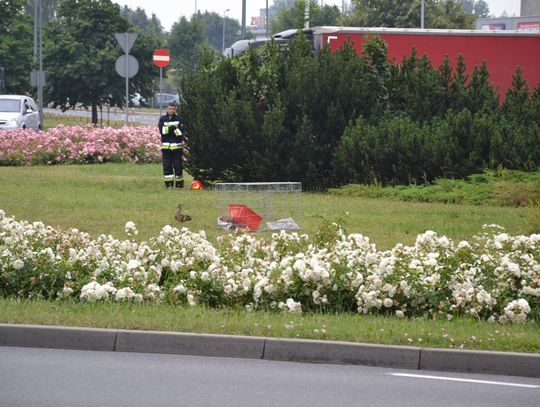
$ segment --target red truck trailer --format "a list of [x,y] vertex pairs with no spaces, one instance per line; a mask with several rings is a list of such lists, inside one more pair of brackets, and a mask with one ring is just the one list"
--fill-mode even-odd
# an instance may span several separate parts
[[528,83],[530,89],[535,89],[540,79],[540,32],[464,30],[419,29],[386,28],[339,27],[323,26],[304,30],[312,39],[315,51],[328,44],[332,50],[338,50],[348,39],[358,52],[362,53],[362,45],[367,38],[378,36],[387,43],[389,59],[400,64],[404,57],[409,56],[414,46],[418,56],[426,55],[434,67],[439,67],[447,54],[450,59],[450,63],[454,69],[458,55],[463,54],[469,74],[477,66],[486,61],[492,83],[499,89],[499,93],[503,98],[507,89],[511,87],[512,77],[519,65],[523,70],[523,77]]

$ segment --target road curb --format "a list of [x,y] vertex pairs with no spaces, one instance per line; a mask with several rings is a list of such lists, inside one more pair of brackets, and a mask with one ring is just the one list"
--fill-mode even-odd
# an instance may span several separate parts
[[418,369],[420,356],[420,348],[343,342],[312,340],[281,339],[267,338],[265,348],[264,359],[273,360],[299,362],[342,364],[363,365],[409,369]]
[[261,358],[263,353],[265,338],[238,336],[199,334],[139,331],[119,330],[118,333],[115,351],[124,352],[157,353],[203,356],[241,358]]
[[446,349],[422,349],[419,368],[423,370],[442,370],[447,371],[519,376],[532,377],[540,377],[540,354],[530,354],[510,352],[496,352]]
[[117,330],[90,328],[62,327],[56,326],[38,326],[30,325],[0,324],[0,346],[42,347],[49,348],[87,350],[104,351],[113,351],[115,346]]
[[460,372],[531,377],[540,377],[540,354],[420,348],[344,342],[221,335],[87,328],[7,324],[0,324],[0,346],[11,346],[125,352],[154,353],[199,356],[262,359],[266,360],[351,365],[364,365],[419,370]]

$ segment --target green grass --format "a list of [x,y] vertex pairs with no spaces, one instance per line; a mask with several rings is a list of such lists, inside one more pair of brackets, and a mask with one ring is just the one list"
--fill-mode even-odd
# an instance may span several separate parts
[[[75,227],[96,236],[102,233],[109,234],[119,238],[125,237],[123,230],[126,222],[131,220],[136,223],[142,240],[157,235],[165,224],[178,225],[174,219],[175,210],[178,203],[182,203],[184,212],[193,216],[193,221],[182,225],[194,231],[205,230],[210,239],[224,233],[214,225],[219,212],[219,197],[214,190],[191,191],[187,188],[181,191],[163,190],[161,165],[112,164],[88,165],[17,167],[0,167],[0,183],[2,190],[0,197],[0,207],[10,216],[31,221],[42,221],[52,226],[65,229]],[[483,224],[497,223],[504,226],[510,234],[528,233],[528,208],[444,204],[434,203],[402,202],[390,199],[379,199],[322,193],[303,193],[301,198],[302,210],[302,231],[311,235],[316,232],[324,220],[335,221],[342,218],[346,231],[361,233],[367,236],[381,248],[389,248],[398,243],[413,244],[417,234],[429,229],[456,239],[467,239],[481,231]],[[187,186],[191,179],[186,176]]]
[[78,303],[74,302],[22,301],[0,298],[0,323],[73,326],[105,328],[223,334],[290,338],[317,339],[425,347],[474,349],[538,353],[540,349],[540,325],[531,322],[514,325],[501,325],[461,318],[455,320],[399,319],[392,317],[378,317],[353,314],[308,314],[300,315],[263,312],[249,312],[239,309],[215,310],[198,307],[162,305],[147,305],[116,303]]
[[353,184],[337,189],[331,189],[330,193],[342,196],[349,196],[379,198],[398,199],[403,201],[453,203],[478,205],[513,206],[529,206],[531,201],[540,196],[540,171],[527,173],[520,171],[498,170],[500,171],[487,171],[482,174],[474,174],[463,180],[445,179],[439,179],[430,184],[389,187],[373,186]]
[[[91,116],[83,116],[65,115],[50,113],[46,113],[44,116],[44,131],[55,127],[59,125],[72,126],[86,126],[87,124],[91,124]],[[105,110],[102,117],[98,110],[98,125],[101,127],[108,127],[119,128],[124,126],[124,121],[112,120],[107,120],[107,114]],[[130,123],[130,125],[138,125],[136,124]]]
[[[237,310],[213,310],[165,305],[146,305],[107,303],[96,304],[72,302],[20,301],[0,298],[0,322],[17,323],[230,334],[337,340],[370,343],[511,351],[540,352],[540,326],[534,323],[504,326],[467,319],[459,319],[450,321],[417,319],[400,320],[390,317],[377,317],[348,314],[325,314],[293,315]],[[219,198],[214,190],[164,191],[161,182],[161,165],[104,164],[42,167],[0,167],[0,208],[19,219],[42,222],[65,229],[76,227],[95,236],[103,233],[125,238],[123,230],[126,220],[136,221],[142,240],[155,236],[165,224],[177,225],[173,217],[177,203],[182,203],[186,213],[193,215],[193,221],[184,225],[195,231],[206,230],[211,240],[224,232],[215,227]],[[313,235],[324,220],[336,221],[342,217],[347,231],[364,233],[381,248],[388,248],[397,243],[412,244],[417,234],[430,229],[457,239],[468,238],[480,231],[483,223],[497,223],[506,227],[509,233],[526,233],[530,216],[527,208],[404,202],[393,199],[379,199],[321,193],[303,193],[302,198],[302,224],[304,232]]]

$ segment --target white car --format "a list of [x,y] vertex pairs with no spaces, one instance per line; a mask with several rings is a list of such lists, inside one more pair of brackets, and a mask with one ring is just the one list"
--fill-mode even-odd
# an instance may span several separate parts
[[0,95],[0,130],[30,129],[39,130],[42,128],[40,121],[38,108],[35,102],[31,97],[19,95]]

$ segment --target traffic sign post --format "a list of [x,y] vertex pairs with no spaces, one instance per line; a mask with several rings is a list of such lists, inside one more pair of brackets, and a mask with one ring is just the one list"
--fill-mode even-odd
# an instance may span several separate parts
[[115,69],[119,75],[126,78],[125,82],[126,86],[126,98],[125,105],[126,103],[125,123],[127,126],[129,119],[128,120],[129,110],[129,78],[135,76],[139,68],[138,62],[129,52],[133,45],[138,35],[137,33],[125,33],[114,33],[115,37],[120,46],[125,53],[126,54],[118,58],[115,64]]
[[[170,61],[170,55],[168,51],[160,48],[155,51],[152,58],[153,62],[156,66],[160,68],[160,93],[158,94],[162,95],[162,72],[164,67],[168,66],[168,65]],[[159,114],[161,118],[161,103],[159,103]]]

